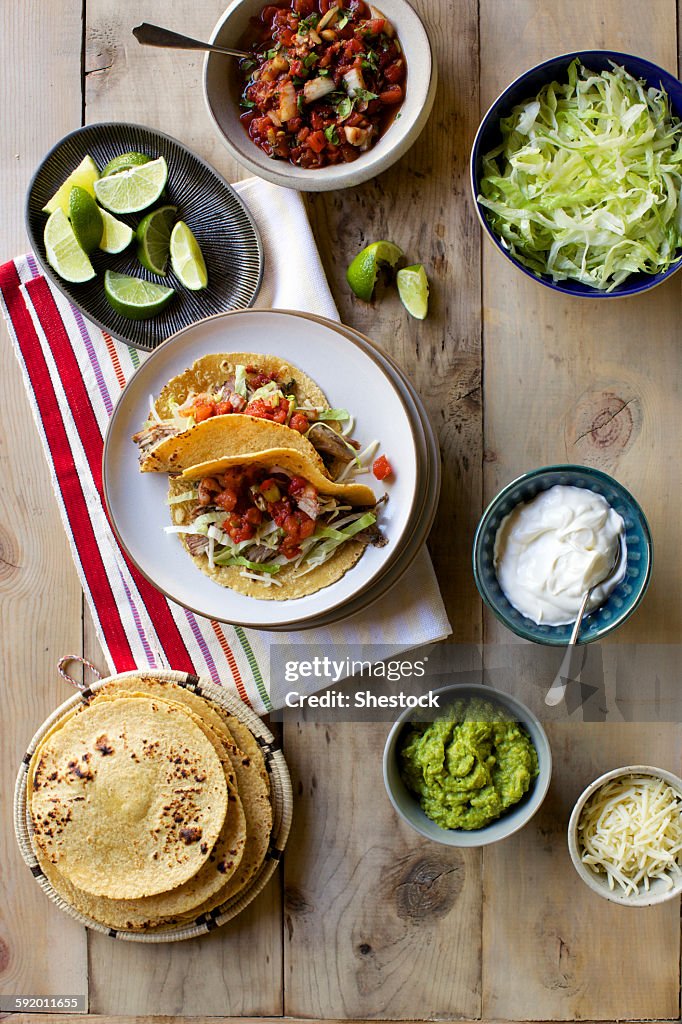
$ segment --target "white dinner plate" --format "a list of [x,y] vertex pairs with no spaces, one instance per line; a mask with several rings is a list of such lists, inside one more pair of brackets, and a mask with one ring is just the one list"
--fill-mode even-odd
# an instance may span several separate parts
[[[373,583],[399,555],[410,529],[418,497],[419,459],[414,434],[415,424],[396,385],[377,358],[327,324],[279,310],[248,310],[221,315],[199,322],[171,337],[143,363],[124,390],[111,418],[105,439],[103,469],[104,493],[112,525],[123,548],[145,577],[169,598],[203,616],[220,621],[266,629],[297,626],[338,609],[343,618],[344,606]],[[165,384],[203,355],[230,351],[255,352],[280,356],[308,373],[326,394],[332,406],[347,408],[356,418],[353,434],[364,445],[376,439],[394,468],[394,475],[384,485],[370,476],[363,477],[378,497],[387,492],[390,500],[382,506],[379,521],[388,544],[383,548],[368,547],[357,564],[338,581],[312,595],[286,601],[253,599],[221,586],[196,569],[177,537],[163,532],[170,523],[166,474],[140,473],[136,448],[130,438],[147,419],[150,396],[157,396]]]

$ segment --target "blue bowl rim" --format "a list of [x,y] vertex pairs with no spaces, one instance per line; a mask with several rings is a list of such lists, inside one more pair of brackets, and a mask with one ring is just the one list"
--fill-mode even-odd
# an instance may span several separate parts
[[[539,276],[514,257],[503,245],[490,226],[478,201],[476,166],[481,136],[507,94],[529,76],[553,65],[558,61],[570,61],[577,58],[586,64],[591,56],[607,57],[626,66],[626,62],[634,60],[650,69],[653,78],[659,75],[677,82],[682,88],[682,82],[677,76],[651,61],[636,55],[605,49],[590,49],[565,52],[546,59],[524,71],[506,86],[491,104],[482,119],[474,137],[469,160],[471,192],[477,217],[486,234],[496,247],[511,263],[532,280],[550,289],[576,298],[595,299],[618,299],[627,298],[655,288],[666,281],[682,267],[682,257],[662,274],[652,275],[648,281],[644,275],[632,275],[643,278],[635,285],[628,286],[625,281],[621,287],[627,290],[606,292],[595,289],[579,291],[567,286],[565,282],[555,282],[546,276]],[[682,120],[682,109],[678,115]]]
[[[540,809],[547,795],[553,774],[553,758],[551,745],[544,726],[534,712],[513,695],[490,686],[473,683],[451,683],[432,691],[433,694],[450,694],[456,699],[458,691],[475,696],[479,695],[499,704],[516,715],[519,708],[524,717],[519,716],[515,719],[526,728],[529,721],[543,738],[546,749],[546,760],[540,765],[540,754],[538,750],[539,771],[531,798],[538,800],[531,812],[507,832],[492,839],[487,837],[491,826],[504,819],[504,815],[483,828],[470,831],[454,829],[443,829],[442,839],[428,833],[417,823],[409,819],[398,806],[388,782],[388,758],[394,758],[398,735],[414,715],[416,709],[404,709],[392,725],[385,741],[382,763],[382,775],[387,796],[397,815],[417,833],[432,842],[458,849],[474,849],[500,842],[524,828]],[[461,834],[471,837],[480,837],[481,841],[462,844],[446,839],[447,835],[456,837]],[[537,796],[534,788],[539,785]]]
[[511,631],[523,639],[548,646],[567,647],[567,640],[550,636],[542,637],[529,637],[529,630],[522,630],[501,611],[492,601],[478,571],[478,558],[482,537],[489,520],[499,503],[522,482],[529,481],[548,473],[564,473],[577,472],[586,473],[622,492],[638,519],[645,537],[647,554],[647,568],[635,600],[626,610],[588,638],[578,638],[578,644],[598,642],[629,619],[641,602],[648,588],[652,576],[654,553],[653,540],[647,518],[640,505],[628,489],[613,477],[601,470],[588,466],[572,463],[547,465],[521,474],[505,485],[489,503],[480,518],[474,537],[472,548],[472,564],[474,580],[480,596],[499,621]]

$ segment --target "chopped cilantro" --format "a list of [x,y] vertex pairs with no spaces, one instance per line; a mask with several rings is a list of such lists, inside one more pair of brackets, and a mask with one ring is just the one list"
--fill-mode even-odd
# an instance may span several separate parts
[[340,100],[336,106],[336,111],[338,116],[343,119],[347,118],[351,114],[354,105],[353,101],[350,97],[346,96]]
[[252,109],[256,106],[254,102],[246,98],[242,98],[240,101],[240,106],[247,109]]
[[320,68],[318,72],[319,76],[322,77],[328,77],[330,74],[330,70],[327,68]]
[[304,19],[299,20],[297,31],[299,35],[306,35],[310,30],[315,28],[319,20],[319,13],[314,12]]
[[298,111],[302,114],[304,111],[304,95],[300,93],[297,97],[297,107]]
[[339,145],[339,138],[337,130],[335,125],[329,125],[324,131],[325,136],[330,143],[334,145]]
[[378,69],[378,56],[376,52],[370,49],[365,55],[362,62],[363,69],[377,71]]
[[309,68],[319,61],[319,57],[316,53],[312,52],[303,59],[303,63],[306,68]]
[[369,91],[361,88],[356,88],[354,91],[354,95],[359,101],[364,102],[370,102],[371,100],[378,99],[378,94]]

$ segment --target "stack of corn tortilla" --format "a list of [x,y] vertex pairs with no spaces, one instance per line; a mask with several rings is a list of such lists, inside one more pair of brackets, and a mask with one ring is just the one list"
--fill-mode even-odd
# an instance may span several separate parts
[[111,929],[141,932],[189,924],[227,903],[248,887],[259,871],[269,847],[273,818],[268,775],[260,746],[246,726],[220,706],[175,683],[157,678],[126,677],[101,686],[86,702],[62,718],[41,740],[29,764],[27,793],[34,850],[41,869],[57,894],[82,914]]

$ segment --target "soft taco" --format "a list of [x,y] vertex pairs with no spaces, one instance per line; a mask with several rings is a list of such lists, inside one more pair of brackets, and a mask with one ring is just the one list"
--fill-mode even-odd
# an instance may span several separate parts
[[322,472],[335,479],[357,456],[357,443],[344,437],[342,431],[351,424],[350,414],[345,409],[331,409],[325,395],[310,377],[279,357],[249,353],[230,353],[204,356],[167,384],[151,407],[147,422],[133,438],[140,450],[140,467],[143,472],[179,472],[198,462],[230,454],[249,453],[282,447],[293,448],[309,459],[317,462]]
[[177,534],[198,568],[221,585],[260,599],[286,600],[311,594],[337,581],[357,562],[368,544],[386,544],[377,524],[378,504],[373,491],[364,484],[334,482],[313,462],[291,448],[279,448],[247,455],[241,453],[190,467],[180,476],[170,478],[169,502],[174,523],[166,531]]

